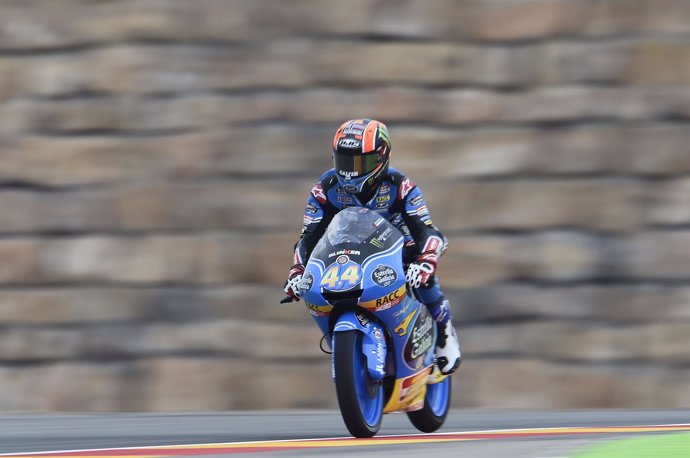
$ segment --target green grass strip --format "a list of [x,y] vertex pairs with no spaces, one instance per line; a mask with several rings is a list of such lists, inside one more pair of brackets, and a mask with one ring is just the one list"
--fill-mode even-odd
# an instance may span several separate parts
[[591,446],[574,454],[572,458],[677,458],[690,458],[690,433],[682,433],[680,434],[663,434],[616,440]]

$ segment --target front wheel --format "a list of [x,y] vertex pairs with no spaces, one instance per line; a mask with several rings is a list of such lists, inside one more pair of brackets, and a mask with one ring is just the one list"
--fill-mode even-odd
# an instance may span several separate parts
[[368,372],[366,358],[363,352],[362,345],[363,334],[359,331],[348,331],[335,333],[334,356],[334,365],[336,392],[341,413],[346,426],[350,433],[356,437],[365,438],[374,436],[378,431],[382,421],[384,402],[384,394],[381,383],[373,380]]
[[423,432],[428,433],[435,431],[441,427],[444,423],[449,410],[451,395],[451,377],[446,377],[441,382],[427,385],[427,391],[423,408],[419,410],[406,413],[408,417],[413,425],[419,430]]

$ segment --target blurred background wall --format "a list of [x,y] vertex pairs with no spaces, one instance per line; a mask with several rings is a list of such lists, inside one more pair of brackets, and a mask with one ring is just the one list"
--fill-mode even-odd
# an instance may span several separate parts
[[307,195],[320,173],[330,167],[330,144],[335,128],[348,117],[375,117],[390,125],[394,163],[422,186],[435,222],[452,241],[439,272],[461,333],[466,362],[455,378],[454,405],[472,407],[690,407],[690,2],[683,0],[356,0],[343,2],[244,0],[2,0],[0,10],[0,410],[178,410],[336,407],[328,357],[318,350],[319,334],[302,304],[278,305]]

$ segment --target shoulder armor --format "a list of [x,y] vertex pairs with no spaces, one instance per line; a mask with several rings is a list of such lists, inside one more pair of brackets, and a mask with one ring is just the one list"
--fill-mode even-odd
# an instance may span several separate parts
[[399,200],[404,200],[407,195],[416,187],[416,184],[411,180],[401,173],[397,171],[393,171],[389,173],[389,177],[392,183],[398,187],[397,198]]
[[337,175],[331,174],[321,180],[323,186],[326,191],[330,189],[338,183]]
[[397,171],[389,171],[388,175],[388,179],[394,184],[397,186],[399,186],[405,178],[405,175]]
[[322,204],[327,204],[328,200],[327,195],[328,191],[337,183],[337,178],[335,175],[326,173],[321,178],[319,182],[312,188],[311,193],[314,198]]

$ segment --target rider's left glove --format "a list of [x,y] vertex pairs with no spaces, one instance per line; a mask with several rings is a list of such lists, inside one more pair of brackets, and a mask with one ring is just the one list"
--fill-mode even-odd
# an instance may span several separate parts
[[291,267],[289,274],[288,279],[285,284],[284,291],[288,296],[294,300],[299,301],[301,296],[298,286],[301,282],[304,271],[304,267],[300,264],[296,264]]
[[419,256],[415,261],[409,264],[406,274],[406,280],[408,285],[413,288],[418,288],[421,286],[429,286],[430,282],[436,271],[438,261],[438,257],[434,251],[426,251]]

